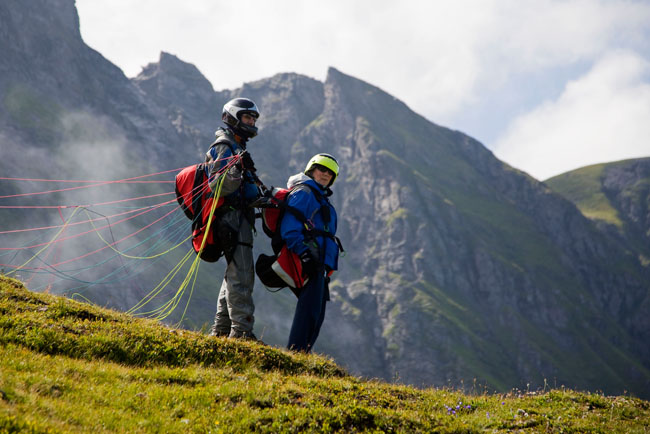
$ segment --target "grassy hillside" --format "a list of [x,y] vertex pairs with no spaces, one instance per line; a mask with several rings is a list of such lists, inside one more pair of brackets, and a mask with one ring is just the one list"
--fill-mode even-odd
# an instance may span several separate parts
[[610,397],[561,389],[538,391],[515,391],[502,396],[474,390],[467,394],[451,389],[418,389],[351,377],[329,360],[319,356],[298,355],[255,343],[208,337],[198,333],[171,329],[156,323],[50,295],[30,292],[18,281],[0,276],[0,432],[68,432],[83,431],[106,432],[334,432],[338,431],[411,432],[504,432],[518,429],[531,432],[646,432],[650,417],[650,402],[626,396]]
[[545,183],[555,191],[574,203],[586,217],[593,219],[601,220],[614,225],[620,229],[622,226],[622,221],[617,209],[610,201],[604,193],[602,187],[602,180],[603,172],[609,164],[598,164],[582,168],[556,176],[545,181]]
[[550,188],[575,204],[585,216],[599,222],[603,222],[616,228],[619,234],[625,238],[627,248],[636,252],[641,264],[647,268],[650,264],[650,222],[648,210],[650,203],[650,158],[638,158],[594,165],[581,168],[556,176],[545,181]]

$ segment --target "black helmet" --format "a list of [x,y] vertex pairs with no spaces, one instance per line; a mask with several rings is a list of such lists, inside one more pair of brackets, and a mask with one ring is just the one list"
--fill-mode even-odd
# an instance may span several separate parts
[[247,98],[236,98],[229,101],[224,105],[222,113],[222,121],[232,128],[235,133],[245,139],[249,139],[257,135],[258,129],[256,126],[247,125],[241,122],[242,115],[246,113],[252,116],[256,119],[259,118],[260,113],[255,103],[251,100]]

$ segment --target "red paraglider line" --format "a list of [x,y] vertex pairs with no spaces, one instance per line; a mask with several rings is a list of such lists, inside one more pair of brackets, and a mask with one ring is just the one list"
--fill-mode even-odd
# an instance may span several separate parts
[[0,177],[0,180],[19,181],[44,182],[82,183],[91,183],[92,185],[81,186],[64,189],[47,191],[43,192],[27,193],[12,195],[0,196],[0,198],[18,197],[23,196],[47,194],[48,193],[66,191],[84,188],[88,188],[96,186],[120,183],[172,183],[175,181],[135,181],[143,178],[150,177],[177,171],[183,168],[179,168],[158,172],[120,180],[106,181],[80,180],[57,180],[37,178],[20,178]]
[[122,238],[118,240],[113,243],[106,245],[96,250],[83,255],[76,258],[70,259],[65,261],[50,265],[50,267],[55,267],[69,263],[86,257],[96,253],[109,247],[114,246],[122,241],[132,237],[158,222],[162,220],[171,214],[177,211],[177,209],[173,209],[158,219],[140,229],[133,233]]
[[156,197],[167,195],[175,194],[173,191],[169,192],[145,196],[112,201],[105,202],[92,204],[78,205],[36,205],[30,206],[4,205],[0,205],[0,209],[48,209],[65,208],[88,207],[106,205],[131,201]]
[[[150,212],[161,207],[163,205],[159,205],[146,210],[134,215],[104,226],[96,228],[67,237],[58,239],[52,242],[47,242],[25,247],[0,247],[0,250],[25,250],[40,247],[57,243],[71,239],[109,227],[132,219]],[[170,213],[177,210],[173,209]]]
[[[177,200],[173,199],[156,205],[148,206],[111,215],[104,217],[99,217],[94,219],[90,219],[78,222],[70,223],[66,226],[70,226],[69,227],[93,222],[117,217],[134,213],[150,208],[163,206],[172,203]],[[4,231],[0,231],[0,234],[6,234],[35,231],[53,229],[61,228],[66,224],[61,225],[57,225],[40,227],[23,229],[12,230]],[[61,213],[62,207],[58,207],[60,218],[65,222]]]

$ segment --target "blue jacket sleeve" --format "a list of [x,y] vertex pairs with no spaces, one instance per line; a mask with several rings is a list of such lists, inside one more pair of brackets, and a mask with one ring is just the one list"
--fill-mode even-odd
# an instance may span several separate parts
[[[223,144],[221,145],[213,146],[208,150],[207,155],[206,162],[215,162],[213,174],[219,171],[229,162],[229,158],[233,155],[230,149],[227,145]],[[218,162],[218,164],[215,163]]]
[[[213,163],[206,166],[206,174],[209,180],[209,186],[211,191],[215,191],[219,176],[223,169],[229,162],[230,157],[232,157],[232,153],[229,147],[225,144],[219,144],[210,148],[206,155],[206,163]],[[241,173],[237,167],[233,165],[225,175],[222,188],[222,195],[226,196],[235,192],[238,190],[241,182]]]

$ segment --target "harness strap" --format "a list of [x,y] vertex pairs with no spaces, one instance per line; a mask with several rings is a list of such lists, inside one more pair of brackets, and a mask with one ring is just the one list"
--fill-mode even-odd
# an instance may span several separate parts
[[235,155],[235,151],[233,147],[233,140],[232,140],[226,135],[221,135],[220,137],[216,138],[216,139],[211,145],[208,152],[214,147],[217,145],[223,144],[227,145],[233,155]]
[[[339,238],[327,231],[314,228],[312,220],[319,211],[323,214],[323,220],[327,226],[329,223],[331,217],[329,212],[328,201],[325,199],[327,203],[322,205],[313,212],[310,219],[307,219],[302,212],[295,208],[290,206],[286,202],[288,198],[280,205],[288,211],[298,220],[304,225],[303,233],[307,237],[323,236],[332,239],[337,245],[340,252],[345,254],[345,251]],[[292,189],[290,194],[297,189],[303,186],[307,187],[320,199],[325,197],[315,188],[308,184],[300,184]],[[322,212],[325,208],[328,212]],[[320,204],[322,200],[318,200]]]
[[330,232],[314,228],[310,229],[304,228],[303,233],[307,236],[315,237],[317,236],[321,236],[329,238],[333,240],[337,244],[338,248],[341,253],[346,253],[339,238],[331,233]]
[[[244,179],[248,174],[253,181],[257,181],[261,182],[257,176],[249,171],[242,172],[242,179],[239,188],[239,197],[236,198],[231,195],[224,197],[224,203],[238,209],[244,210],[249,207],[245,200],[244,195],[245,184]],[[233,157],[240,154],[237,153],[234,147],[235,143],[228,135],[222,135],[217,138],[209,148],[208,153],[215,147],[219,145],[227,145],[230,150]],[[247,215],[247,218],[251,224],[255,233],[255,228],[254,224],[255,216],[251,220]],[[244,151],[246,151],[245,143],[237,143],[240,148]]]

